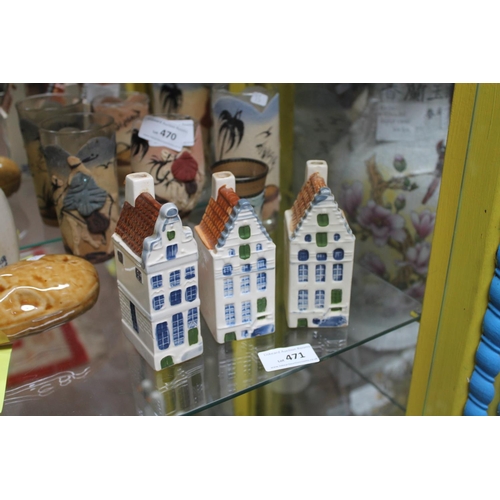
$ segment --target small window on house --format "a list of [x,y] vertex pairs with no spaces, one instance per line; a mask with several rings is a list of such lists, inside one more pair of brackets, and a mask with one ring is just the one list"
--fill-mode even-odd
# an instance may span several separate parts
[[327,246],[328,241],[327,240],[327,233],[317,233],[316,236],[316,243],[318,247],[323,247]]
[[251,235],[250,226],[246,225],[248,226],[243,226],[239,228],[239,234],[240,238],[244,239],[248,239],[250,236]]
[[325,291],[323,290],[316,290],[315,293],[315,307],[318,308],[324,308],[325,306]]
[[250,293],[250,277],[248,276],[243,276],[241,279],[241,293],[244,294]]
[[185,269],[185,279],[187,280],[195,278],[195,266],[190,266]]
[[309,253],[308,251],[303,249],[298,252],[298,260],[301,261],[307,261],[309,258]]
[[266,269],[267,263],[265,258],[259,258],[257,261],[257,269],[259,270]]
[[317,218],[317,222],[319,226],[324,227],[328,226],[329,222],[329,219],[328,214],[318,214]]
[[167,246],[166,251],[166,256],[167,260],[172,260],[176,258],[176,256],[178,249],[178,245],[176,244],[171,245]]
[[234,304],[229,304],[225,305],[225,317],[226,325],[229,326],[235,325],[235,308]]
[[250,246],[248,245],[241,245],[239,248],[239,255],[241,259],[245,260],[249,258],[250,256]]
[[160,295],[155,297],[154,297],[152,302],[154,310],[161,310],[164,305],[165,300],[164,299],[164,295]]
[[170,287],[175,287],[180,285],[180,270],[175,270],[170,273],[169,281],[170,285]]
[[135,270],[135,275],[137,280],[141,283],[142,283],[142,273],[137,267]]
[[235,256],[235,250],[234,248],[230,248],[228,251],[228,254],[230,257]]
[[315,276],[316,283],[317,282],[325,282],[326,276],[326,266],[323,264],[318,264],[320,265],[316,265]]
[[153,289],[161,288],[163,284],[162,281],[162,275],[156,275],[151,277],[151,285]]
[[344,257],[344,250],[340,248],[336,249],[335,249],[333,253],[333,258],[336,260],[342,260]]
[[129,302],[130,307],[131,319],[133,328],[138,334],[139,332],[138,323],[136,314],[136,310],[135,305],[131,302]]
[[298,293],[298,308],[300,311],[307,310],[308,306],[308,291],[306,290],[299,290]]
[[234,293],[233,284],[233,279],[231,278],[224,280],[224,297],[232,297]]
[[170,344],[169,332],[167,322],[161,322],[156,325],[156,339],[159,350],[164,350],[168,348]]
[[267,298],[263,297],[258,299],[257,300],[257,311],[258,313],[263,312],[265,312],[267,307]]
[[198,286],[194,285],[186,288],[185,295],[186,301],[190,302],[194,301],[197,297],[197,287]]
[[342,281],[343,279],[343,264],[334,264],[333,267],[333,280],[336,281]]
[[257,274],[257,289],[260,291],[266,290],[267,286],[267,276],[265,272],[263,272]]
[[307,282],[308,280],[308,265],[304,264],[300,264],[298,268],[298,281],[301,282]]
[[342,302],[342,290],[340,289],[335,289],[331,291],[331,303],[333,304],[337,304]]
[[339,241],[340,239],[340,234],[336,233],[334,235],[334,241]]
[[305,241],[307,242],[311,242],[312,240],[312,238],[310,234],[306,234],[304,238]]
[[233,269],[231,264],[227,264],[223,266],[223,268],[222,272],[224,276],[229,276],[233,273],[232,272]]
[[167,233],[167,237],[169,241],[173,240],[175,237],[175,231],[168,231]]
[[198,308],[193,308],[188,310],[187,323],[188,321],[188,329],[196,328],[198,325]]
[[184,344],[184,326],[183,317],[182,313],[178,313],[173,315],[172,320],[172,333],[174,344],[176,346]]
[[250,272],[251,270],[251,264],[244,264],[242,267],[242,272]]
[[245,323],[250,323],[251,321],[251,303],[250,301],[246,301],[242,303],[242,322]]
[[182,294],[181,290],[175,290],[170,293],[170,304],[171,306],[176,305],[181,303],[182,299]]
[[256,251],[262,251],[263,248],[261,243],[257,243],[256,246]]
[[327,259],[327,254],[325,253],[317,253],[316,255],[316,259],[319,261],[326,261]]
[[123,264],[123,256],[122,252],[118,251],[117,252],[118,259],[121,264]]

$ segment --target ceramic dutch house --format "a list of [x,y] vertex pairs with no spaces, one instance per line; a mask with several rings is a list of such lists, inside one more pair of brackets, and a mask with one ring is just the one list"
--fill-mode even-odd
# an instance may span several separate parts
[[159,204],[154,197],[154,184],[152,176],[146,173],[133,173],[126,177],[125,201],[113,236],[117,276],[123,329],[126,336],[155,371],[190,359],[204,352],[200,328],[198,277],[198,250],[191,228],[183,226],[176,207],[173,203]]
[[198,243],[200,258],[200,286],[201,312],[215,340],[219,343],[273,333],[275,329],[275,263],[276,247],[249,202],[235,194],[235,176],[229,172],[219,172],[212,175],[212,195],[200,224],[195,227],[195,237]]
[[291,209],[285,211],[285,254],[288,260],[285,288],[287,294],[285,303],[288,327],[332,327],[348,325],[353,265],[355,238],[344,216],[327,185],[327,174],[328,168],[326,162],[318,160],[309,160],[306,166],[306,180]]

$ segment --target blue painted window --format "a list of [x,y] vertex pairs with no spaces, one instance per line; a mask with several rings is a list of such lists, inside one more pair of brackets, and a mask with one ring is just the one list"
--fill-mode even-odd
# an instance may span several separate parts
[[163,322],[156,325],[156,339],[159,350],[164,350],[168,348],[170,344],[170,340],[168,327],[167,322]]
[[263,272],[257,274],[257,289],[261,291],[264,290],[266,290],[267,286],[267,277],[265,272]]
[[336,281],[342,281],[343,279],[343,264],[334,264],[333,267],[333,280]]
[[231,264],[227,264],[223,266],[223,268],[222,272],[224,276],[228,276],[232,275],[232,271],[233,269]]
[[307,310],[308,306],[308,291],[306,290],[299,290],[298,293],[298,308],[300,311]]
[[298,268],[298,274],[299,282],[307,282],[308,280],[308,265],[304,264],[300,264]]
[[327,254],[325,253],[317,253],[316,255],[316,259],[319,261],[326,261],[327,259]]
[[198,325],[198,308],[193,308],[188,310],[187,323],[188,321],[188,329],[196,328]]
[[315,278],[316,282],[325,282],[326,276],[326,266],[323,264],[318,264],[320,265],[316,265],[316,267]]
[[242,330],[241,334],[243,338],[247,338],[249,335],[249,330]]
[[256,246],[256,251],[261,251],[262,249],[263,248],[261,243],[257,243]]
[[336,241],[340,240],[340,234],[336,233],[334,235],[334,241]]
[[165,302],[164,297],[164,295],[158,295],[160,296],[153,297],[153,302],[152,300],[153,307],[155,310],[159,310],[163,307]]
[[176,305],[181,303],[182,299],[182,294],[181,290],[175,290],[170,293],[170,304],[171,306]]
[[307,242],[311,242],[312,240],[312,238],[310,234],[306,234],[304,240]]
[[318,308],[324,308],[325,306],[325,291],[323,290],[316,290],[315,295],[315,307]]
[[250,301],[246,301],[242,303],[242,322],[245,323],[250,323],[251,321],[251,303]]
[[235,250],[236,249],[233,248],[229,249],[228,254],[228,255],[232,257],[233,256],[235,256]]
[[309,252],[306,250],[300,250],[298,253],[298,260],[301,261],[307,261],[309,258]]
[[186,301],[190,302],[194,301],[197,297],[197,287],[198,286],[194,285],[186,288],[185,295]]
[[169,281],[170,283],[170,287],[175,287],[180,285],[180,270],[177,270],[170,273]]
[[229,304],[225,306],[225,315],[226,325],[229,326],[235,325],[235,308],[234,304]]
[[167,246],[166,251],[166,256],[167,260],[172,260],[176,258],[176,256],[178,249],[178,245],[176,244],[171,245]]
[[136,279],[141,283],[142,283],[142,275],[141,271],[137,268],[135,270]]
[[257,261],[257,269],[259,270],[266,269],[267,263],[265,258],[259,258]]
[[224,297],[232,297],[234,293],[233,284],[233,279],[231,278],[224,280]]
[[182,313],[178,313],[173,315],[172,322],[172,332],[174,344],[177,346],[184,343],[184,328],[183,317]]
[[243,276],[241,279],[241,293],[244,294],[249,293],[250,291],[250,277],[248,276]]
[[185,279],[187,280],[195,278],[195,266],[190,266],[185,269]]
[[333,253],[333,258],[336,260],[342,260],[344,257],[344,253],[343,249],[339,248],[337,249],[335,249]]
[[151,285],[153,289],[161,288],[163,284],[162,281],[162,275],[156,275],[151,277]]
[[246,264],[242,265],[242,272],[250,272],[251,270],[251,264]]
[[139,332],[135,305],[131,302],[129,302],[133,329],[138,333]]

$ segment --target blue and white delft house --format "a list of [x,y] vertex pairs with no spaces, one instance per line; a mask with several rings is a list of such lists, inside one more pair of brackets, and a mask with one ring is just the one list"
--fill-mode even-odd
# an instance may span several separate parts
[[123,330],[126,336],[154,370],[160,370],[168,366],[183,362],[203,353],[203,343],[200,331],[200,302],[198,280],[198,248],[191,229],[183,225],[176,206],[172,203],[161,204],[154,199],[154,182],[152,176],[146,173],[133,173],[126,177],[125,201],[113,237]]
[[229,172],[219,172],[212,175],[212,195],[201,222],[195,228],[195,237],[198,244],[200,259],[200,293],[202,314],[213,336],[218,343],[234,340],[239,340],[272,333],[275,329],[275,281],[276,247],[249,202],[235,194],[235,176]]
[[351,291],[355,238],[327,183],[328,166],[323,160],[309,160],[306,165],[306,180],[291,209],[285,211],[285,257],[288,261],[285,279],[285,304],[287,323],[290,328],[303,327],[335,327],[348,325]]

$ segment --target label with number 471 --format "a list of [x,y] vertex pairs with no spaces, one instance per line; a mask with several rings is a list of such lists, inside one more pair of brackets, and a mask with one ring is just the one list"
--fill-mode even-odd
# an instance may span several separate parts
[[266,371],[268,372],[296,366],[319,362],[319,359],[310,344],[304,344],[302,345],[272,349],[267,351],[259,352],[258,355]]

